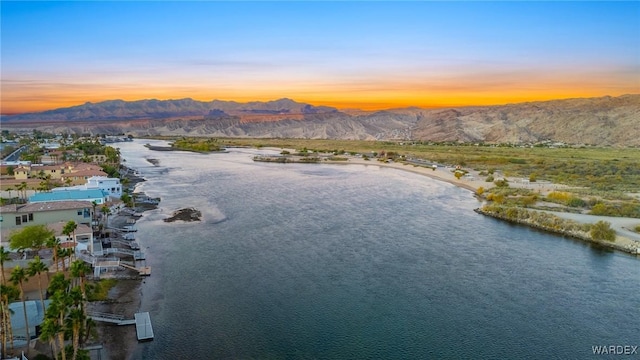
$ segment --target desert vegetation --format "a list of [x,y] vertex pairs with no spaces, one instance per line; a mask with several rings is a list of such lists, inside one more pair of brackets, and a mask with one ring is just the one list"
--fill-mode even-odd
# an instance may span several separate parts
[[528,225],[540,229],[583,239],[600,241],[602,240],[611,241],[615,241],[615,231],[610,227],[610,223],[604,221],[600,221],[594,224],[586,224],[570,220],[564,219],[549,213],[513,206],[506,206],[498,204],[490,204],[482,207],[479,211],[484,214],[509,221]]
[[208,138],[209,139],[193,138],[181,138],[174,141],[171,146],[175,149],[180,150],[192,151],[199,152],[207,152],[220,151],[221,148],[216,139]]
[[387,141],[330,140],[290,139],[217,139],[221,146],[231,145],[238,146],[259,146],[298,149],[305,148],[312,152],[332,152],[336,149],[343,149],[347,152],[377,157],[380,153],[423,159],[442,164],[457,165],[486,172],[486,176],[497,178],[494,174],[498,170],[506,176],[528,178],[537,181],[546,181],[565,184],[576,188],[585,195],[604,197],[624,197],[626,192],[634,192],[640,190],[640,148],[590,147],[552,147],[526,146],[511,144],[478,144],[447,142]]

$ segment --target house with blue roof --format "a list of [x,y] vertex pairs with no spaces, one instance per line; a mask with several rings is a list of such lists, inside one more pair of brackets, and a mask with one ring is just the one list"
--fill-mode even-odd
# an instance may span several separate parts
[[68,190],[62,190],[37,193],[29,198],[29,202],[33,203],[59,201],[82,201],[95,202],[100,205],[105,204],[110,194],[100,189],[70,189]]

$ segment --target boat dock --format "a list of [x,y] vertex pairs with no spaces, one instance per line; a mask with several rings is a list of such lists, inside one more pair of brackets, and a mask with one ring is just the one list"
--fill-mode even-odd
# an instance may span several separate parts
[[146,341],[153,340],[154,336],[149,314],[148,312],[134,313],[134,319],[127,319],[121,315],[97,312],[89,312],[88,316],[95,321],[106,322],[122,326],[123,325],[134,325],[135,323],[138,342],[139,341]]
[[137,267],[135,265],[131,265],[121,261],[118,264],[118,265],[125,268],[137,271],[140,276],[150,276],[151,274],[151,267],[147,266]]
[[154,336],[149,314],[148,312],[138,313],[134,314],[137,336],[138,341],[142,341],[153,340]]

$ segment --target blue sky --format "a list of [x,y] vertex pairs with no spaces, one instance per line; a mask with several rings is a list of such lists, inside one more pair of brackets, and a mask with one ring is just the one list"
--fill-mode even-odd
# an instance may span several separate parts
[[10,2],[1,2],[2,113],[29,111],[110,99],[178,98],[189,97],[201,100],[266,100],[284,97],[320,104],[342,107],[379,108],[395,106],[442,106],[488,104],[572,97],[615,95],[640,92],[640,2]]

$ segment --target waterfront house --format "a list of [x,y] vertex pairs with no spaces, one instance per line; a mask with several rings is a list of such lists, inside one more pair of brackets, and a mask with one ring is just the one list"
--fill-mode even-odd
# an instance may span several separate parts
[[29,225],[45,225],[61,221],[67,222],[72,220],[79,224],[90,224],[91,220],[92,204],[86,201],[54,201],[50,202],[45,202],[22,204],[11,204],[0,207],[0,231],[9,230],[18,230]]
[[95,201],[97,204],[101,205],[105,203],[108,199],[109,194],[99,189],[78,189],[58,188],[54,191],[37,193],[29,197],[29,202],[33,203],[44,202],[67,201],[86,201],[90,203]]
[[[78,253],[86,250],[93,254],[93,230],[89,225],[83,224],[77,224],[77,227],[74,233],[75,238],[75,244],[77,244],[76,251]],[[70,245],[74,243],[72,236],[68,236],[63,233],[65,227],[68,221],[60,221],[58,222],[47,224],[47,228],[53,231],[55,236],[59,239],[61,244],[66,247],[65,244]]]
[[119,179],[115,178],[111,178],[103,176],[94,176],[87,179],[86,187],[87,189],[94,188],[100,189],[104,192],[108,193],[111,197],[119,199],[122,195],[122,187]]
[[96,176],[88,178],[85,184],[81,185],[77,185],[66,187],[61,187],[50,190],[54,192],[60,191],[79,190],[102,190],[108,196],[113,199],[119,199],[122,195],[122,187],[120,181],[120,179],[101,176]]

